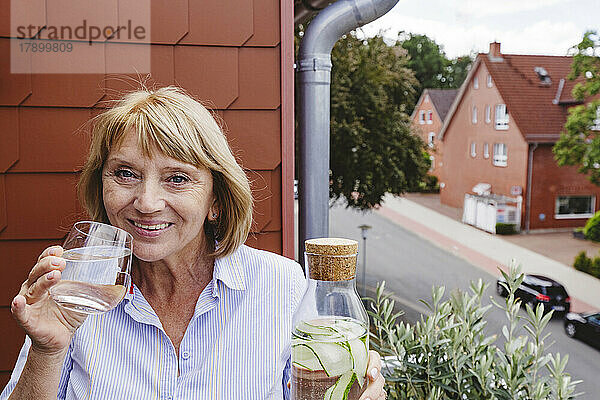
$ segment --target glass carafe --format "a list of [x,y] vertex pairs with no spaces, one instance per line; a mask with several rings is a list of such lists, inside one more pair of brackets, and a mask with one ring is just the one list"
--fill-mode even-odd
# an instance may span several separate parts
[[366,386],[366,376],[369,342],[369,324],[367,314],[356,290],[356,266],[358,243],[354,240],[338,238],[309,239],[305,243],[305,259],[308,281],[307,289],[294,317],[292,337],[292,381],[291,388],[293,400],[323,399],[328,400],[357,400]]

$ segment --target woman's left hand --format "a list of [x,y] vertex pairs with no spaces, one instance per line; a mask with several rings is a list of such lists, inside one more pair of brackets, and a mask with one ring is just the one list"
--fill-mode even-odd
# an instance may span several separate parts
[[369,354],[369,359],[367,369],[368,384],[366,389],[360,398],[360,400],[382,400],[386,399],[387,395],[384,389],[385,380],[381,372],[382,364],[380,355],[376,352],[370,349]]

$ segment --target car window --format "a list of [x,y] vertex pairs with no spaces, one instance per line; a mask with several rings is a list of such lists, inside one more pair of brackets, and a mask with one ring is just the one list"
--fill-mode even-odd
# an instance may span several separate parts
[[566,292],[563,287],[558,287],[552,286],[554,287],[546,287],[542,288],[543,292],[543,294],[545,294],[551,297],[555,297],[559,296],[566,297]]

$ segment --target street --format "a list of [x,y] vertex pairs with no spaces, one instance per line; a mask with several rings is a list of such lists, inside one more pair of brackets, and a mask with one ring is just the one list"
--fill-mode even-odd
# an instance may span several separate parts
[[[397,305],[406,312],[405,321],[414,322],[426,309],[419,299],[430,301],[432,286],[446,286],[446,296],[454,289],[468,290],[470,281],[481,279],[489,284],[484,300],[484,304],[490,304],[490,295],[499,302],[503,299],[495,294],[495,285],[496,277],[477,267],[421,238],[375,212],[362,213],[336,205],[330,209],[330,237],[347,237],[359,241],[359,253],[357,275],[357,286],[361,287],[363,276],[363,242],[359,225],[366,224],[372,226],[367,235],[366,285],[373,288],[382,280],[386,280],[386,288],[394,294]],[[569,361],[567,369],[573,380],[584,380],[577,387],[577,392],[586,392],[579,398],[592,400],[599,398],[600,382],[597,377],[600,372],[600,351],[586,344],[568,337],[564,333],[562,320],[555,318],[549,324],[547,330],[551,335],[546,341],[547,348],[551,353],[569,354]],[[506,322],[504,312],[494,307],[487,316],[489,334],[497,334],[501,337],[501,328]]]

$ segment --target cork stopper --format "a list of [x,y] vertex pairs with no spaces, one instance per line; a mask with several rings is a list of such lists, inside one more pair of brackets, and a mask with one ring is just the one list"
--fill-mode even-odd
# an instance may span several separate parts
[[356,264],[358,248],[358,242],[354,240],[341,238],[318,238],[305,241],[306,259],[308,263],[309,276],[311,279],[329,281],[337,281],[350,280],[354,278],[356,273]]

